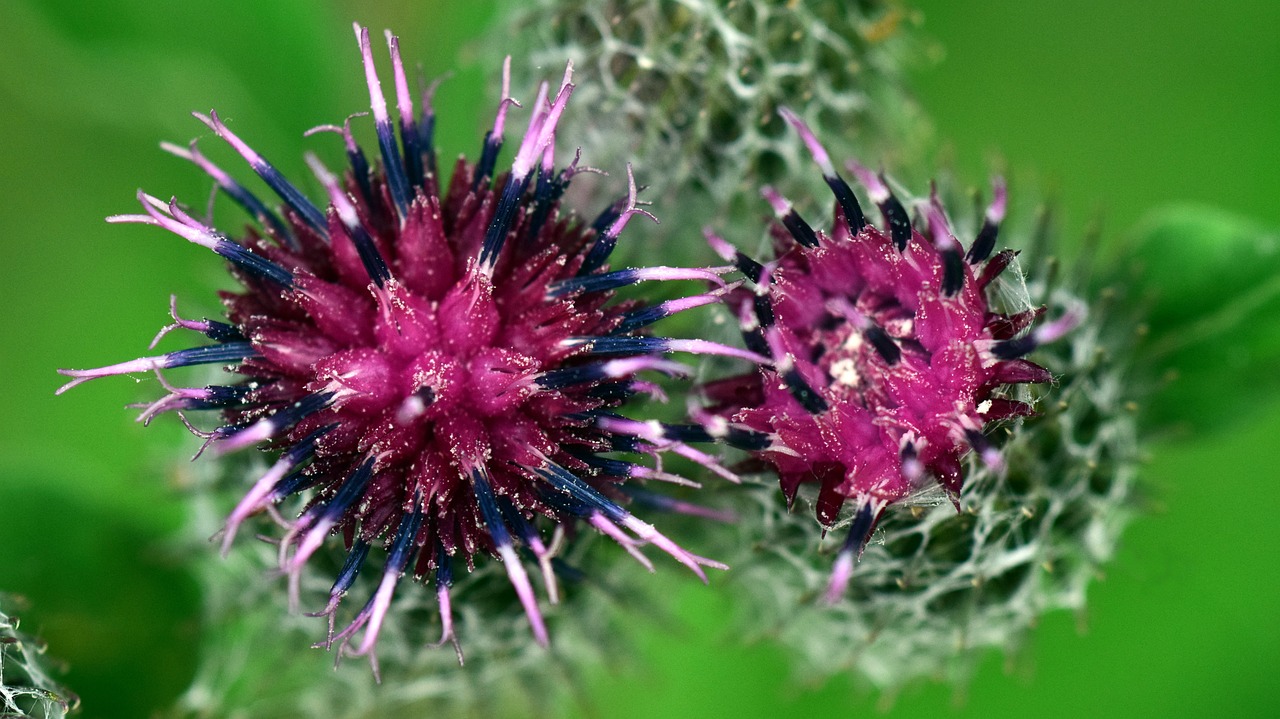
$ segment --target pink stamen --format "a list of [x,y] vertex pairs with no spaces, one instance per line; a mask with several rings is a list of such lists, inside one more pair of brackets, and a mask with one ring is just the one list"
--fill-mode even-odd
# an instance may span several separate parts
[[1086,315],[1086,309],[1083,303],[1077,303],[1070,307],[1063,316],[1034,330],[1033,335],[1037,343],[1041,345],[1053,342],[1069,333],[1082,323]]
[[309,129],[303,133],[304,137],[309,137],[324,132],[331,132],[341,135],[344,139],[345,150],[353,155],[361,150],[355,140],[351,130],[351,119],[358,117],[363,117],[368,116],[368,112],[359,112],[348,116],[341,127],[330,124],[319,125]]
[[137,197],[147,214],[143,215],[129,214],[108,216],[105,221],[112,224],[127,223],[147,224],[163,228],[193,243],[211,250],[215,249],[220,239],[212,234],[210,230],[183,213],[189,222],[177,220],[165,214],[165,212],[172,212],[171,207],[176,207],[176,199],[169,205],[139,190]]
[[217,448],[217,454],[224,454],[242,449],[251,445],[266,441],[272,438],[280,428],[276,426],[271,417],[266,417],[218,441]]
[[961,246],[953,234],[935,192],[931,195],[931,201],[926,207],[927,222],[931,238],[939,250],[956,250]]
[[684,486],[697,489],[702,487],[701,483],[674,474],[663,472],[657,469],[647,467],[640,465],[634,465],[629,472],[630,477],[656,481],[660,481],[680,486]]
[[372,607],[362,641],[355,651],[350,653],[354,656],[362,656],[368,654],[373,660],[373,652],[395,590],[401,578],[398,572],[386,572],[383,576],[376,591]]
[[602,515],[597,512],[590,516],[589,523],[601,532],[612,539],[651,573],[656,571],[654,565],[638,548],[638,542],[628,535]]
[[139,372],[145,372],[165,368],[166,356],[154,356],[141,358],[99,368],[83,370],[60,369],[56,371],[61,375],[76,378],[57,389],[55,394],[60,395],[72,388],[86,382],[102,377]]
[[350,227],[359,226],[361,222],[356,209],[346,192],[341,186],[336,176],[328,170],[314,153],[308,152],[303,156],[306,162],[321,183],[329,196],[332,206],[345,226]]
[[290,575],[299,573],[306,562],[321,546],[335,524],[334,520],[321,517],[307,530],[298,543],[293,555],[280,567]]
[[841,551],[838,555],[833,567],[832,572],[824,597],[824,602],[829,605],[837,604],[844,595],[851,579],[855,563],[854,551]]
[[368,29],[362,27],[357,23],[353,23],[353,28],[359,44],[367,85],[369,91],[371,110],[376,123],[385,123],[389,122],[387,107],[372,55]]
[[[535,536],[529,542],[529,549],[537,558],[545,587],[547,591],[549,603],[554,605],[559,603],[558,587],[551,562],[554,552],[548,549],[539,537]],[[556,529],[559,530],[559,524]]]
[[440,640],[434,646],[441,646],[447,641],[452,643],[460,666],[464,666],[464,656],[454,630],[450,596],[448,586],[440,586],[437,590],[437,596],[442,625],[442,632]]
[[208,115],[196,112],[192,115],[215,132],[220,137],[230,144],[252,167],[256,168],[266,164],[264,158],[251,148],[233,132],[229,130],[219,117],[215,110],[211,110]]
[[597,425],[607,431],[630,435],[644,440],[658,448],[670,451],[700,464],[725,479],[736,484],[741,482],[741,478],[725,468],[714,458],[683,443],[667,439],[661,423],[654,421],[645,422],[617,417],[602,417],[597,420]]
[[221,550],[223,558],[228,555],[238,529],[245,519],[261,509],[263,504],[269,501],[269,496],[276,483],[285,475],[293,464],[290,460],[282,458],[257,480],[251,488],[230,513],[225,525]]
[[392,61],[397,100],[397,107],[402,125],[409,126],[413,121],[413,101],[410,92],[399,47],[399,39],[388,30],[384,31],[389,48]]
[[602,365],[604,376],[611,378],[622,378],[646,370],[658,371],[669,376],[678,377],[686,377],[692,375],[693,369],[686,365],[659,357],[646,355],[607,361]]
[[703,227],[703,235],[707,243],[720,258],[727,262],[731,262],[737,257],[737,249],[717,234],[709,227]]
[[[511,68],[511,56],[507,55],[503,61],[501,94],[501,98],[491,133],[492,139],[501,140],[505,131],[505,122],[508,111],[511,106],[521,107],[520,103],[512,97],[510,92]],[[534,106],[535,115],[541,110],[541,102],[545,99],[545,94],[541,94]]]
[[235,184],[235,179],[197,150],[197,140],[192,140],[186,149],[169,142],[161,142],[160,147],[167,152],[183,159],[190,161],[211,177],[219,186],[227,186]]
[[770,205],[774,211],[776,215],[780,218],[792,211],[793,207],[792,203],[786,199],[771,186],[766,186],[761,189],[762,195]]
[[994,224],[998,224],[1002,222],[1005,216],[1007,205],[1007,188],[1004,179],[998,176],[992,180],[993,195],[993,199],[986,212],[986,218]]
[[704,583],[708,583],[708,579],[703,570],[702,566],[723,570],[729,570],[728,566],[717,561],[695,555],[683,549],[659,532],[652,526],[629,514],[621,522],[623,526],[630,530],[639,538],[649,542],[661,549],[692,570]]
[[891,194],[881,177],[856,161],[850,160],[846,166],[857,178],[860,183],[866,188],[873,202],[877,204],[881,203],[889,198]]
[[668,341],[669,351],[678,352],[686,352],[691,354],[714,355],[732,357],[746,360],[758,364],[768,364],[771,360],[753,352],[701,339],[673,339]]
[[537,130],[535,136],[532,120],[529,134],[527,134],[512,164],[512,177],[521,182],[529,176],[533,166],[534,158],[539,157],[547,144],[551,141],[560,117],[566,107],[574,87],[572,83],[572,62],[567,65],[560,90],[545,117],[540,117],[535,109],[535,119],[537,123]]
[[509,579],[513,586],[528,618],[535,640],[539,644],[545,647],[549,644],[548,634],[528,577],[514,549],[510,544],[496,547],[506,569]]
[[181,328],[203,333],[209,329],[210,325],[208,321],[183,320],[177,313],[176,298],[176,293],[170,297],[170,313],[174,322],[162,328],[153,339],[147,349],[154,349],[164,336],[176,329]]
[[827,152],[807,124],[795,113],[787,107],[783,106],[778,109],[779,114],[795,129],[825,176],[832,177],[837,175]]
[[608,236],[617,238],[628,223],[632,216],[639,214],[645,216],[656,224],[660,224],[658,218],[650,212],[640,207],[640,203],[637,202],[638,191],[633,172],[632,164],[628,162],[626,166],[628,182],[628,198],[627,207],[611,225],[606,232]]

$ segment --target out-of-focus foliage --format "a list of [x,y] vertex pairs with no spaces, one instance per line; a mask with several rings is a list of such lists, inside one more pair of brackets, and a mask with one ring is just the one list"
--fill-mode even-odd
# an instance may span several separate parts
[[1135,255],[1128,280],[1137,288],[1132,297],[1149,311],[1145,319],[1149,330],[1147,340],[1135,350],[1162,373],[1160,390],[1151,399],[1148,416],[1152,424],[1206,430],[1221,428],[1252,415],[1257,406],[1280,391],[1280,271],[1280,232],[1256,222],[1215,208],[1181,204],[1153,212],[1131,232]]

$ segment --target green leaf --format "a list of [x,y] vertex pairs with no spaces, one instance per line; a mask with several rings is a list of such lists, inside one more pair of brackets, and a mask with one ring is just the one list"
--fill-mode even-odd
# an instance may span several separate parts
[[1154,212],[1138,227],[1132,257],[1133,283],[1131,295],[1145,308],[1149,332],[1139,359],[1157,372],[1162,385],[1148,407],[1148,418],[1158,424],[1174,424],[1200,429],[1219,427],[1248,415],[1252,409],[1280,393],[1280,307],[1280,233],[1251,220],[1209,207],[1182,205]]
[[69,668],[63,682],[80,697],[85,716],[145,717],[168,706],[188,682],[194,670],[198,604],[193,580],[177,566],[184,559],[165,551],[163,535],[133,518],[63,489],[69,483],[49,474],[7,475],[0,484],[0,548],[0,589],[29,599],[31,608],[24,615],[24,627],[48,643],[52,653]]

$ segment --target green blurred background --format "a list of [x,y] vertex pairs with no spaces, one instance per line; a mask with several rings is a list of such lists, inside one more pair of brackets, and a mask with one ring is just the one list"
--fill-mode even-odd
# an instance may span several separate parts
[[[168,705],[189,679],[197,631],[197,590],[164,540],[183,518],[168,466],[197,445],[169,417],[144,431],[122,407],[148,391],[124,380],[94,383],[55,399],[56,367],[95,366],[138,356],[166,318],[167,297],[176,290],[191,313],[209,309],[223,269],[208,253],[157,230],[107,226],[104,215],[134,211],[137,187],[199,205],[209,186],[190,165],[159,152],[157,142],[208,135],[188,113],[213,107],[288,174],[304,177],[302,130],[341,118],[365,104],[350,20],[398,31],[406,54],[432,76],[454,71],[438,95],[443,153],[475,152],[495,98],[477,41],[495,5],[461,0],[377,3],[287,0],[258,4],[96,2],[0,0],[0,162],[3,323],[0,374],[6,381],[0,427],[0,586],[32,600],[25,623],[71,665],[66,682],[83,695],[85,717],[145,717]],[[1272,2],[1045,2],[923,2],[924,31],[946,52],[919,64],[915,88],[963,178],[979,183],[993,166],[1007,166],[1016,184],[1038,182],[1060,203],[1068,238],[1101,219],[1107,251],[1154,206],[1203,202],[1280,228],[1280,5]],[[1274,488],[1280,451],[1280,401],[1264,396],[1243,408],[1236,423],[1156,440],[1144,472],[1153,510],[1133,524],[1105,580],[1092,589],[1088,616],[1050,615],[1011,664],[992,653],[966,691],[935,684],[909,689],[889,708],[888,716],[1280,716],[1280,569]],[[787,681],[786,656],[769,646],[740,651],[715,627],[724,599],[675,582],[687,631],[645,641],[646,671],[597,678],[587,690],[602,717],[866,715],[877,703],[841,680],[801,688]],[[314,142],[336,154],[336,141],[318,137]],[[1187,276],[1204,271],[1188,255]]]

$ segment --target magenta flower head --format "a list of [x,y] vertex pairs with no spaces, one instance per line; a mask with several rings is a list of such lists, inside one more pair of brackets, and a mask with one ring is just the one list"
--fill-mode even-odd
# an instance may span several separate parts
[[1004,313],[993,310],[987,295],[989,284],[1006,269],[1016,253],[1007,249],[993,254],[1006,203],[1005,189],[998,180],[982,226],[967,252],[958,241],[936,192],[911,214],[880,176],[853,162],[849,166],[883,216],[883,229],[868,222],[855,195],[812,132],[796,115],[784,109],[782,115],[800,134],[836,197],[834,227],[828,234],[814,229],[771,187],[762,191],[781,224],[773,232],[776,259],[760,265],[708,231],[710,245],[755,283],[755,292],[737,291],[727,299],[739,318],[747,347],[772,359],[756,372],[712,382],[702,389],[713,407],[703,418],[713,435],[736,426],[770,436],[770,443],[752,454],[777,472],[785,498],[792,503],[801,485],[817,485],[815,510],[822,527],[832,529],[849,503],[848,534],[838,554],[827,595],[832,602],[842,595],[857,559],[886,508],[938,484],[956,504],[964,483],[964,456],[972,449],[988,467],[999,468],[1002,457],[985,432],[995,423],[1032,414],[1032,406],[1008,391],[1010,385],[1051,382],[1049,371],[1023,358],[1032,350],[1065,334],[1081,320],[1080,310],[1033,328],[1043,308]]
[[[209,343],[92,370],[60,370],[73,379],[58,392],[99,377],[208,364],[229,365],[237,380],[207,387],[172,387],[139,417],[209,410],[222,418],[204,445],[220,453],[257,445],[276,454],[275,464],[251,485],[225,523],[224,553],[247,517],[266,510],[288,528],[280,543],[280,568],[296,581],[302,566],[336,534],[349,552],[330,593],[328,646],[370,656],[397,585],[405,573],[436,586],[444,639],[453,640],[449,591],[456,565],[501,559],[540,644],[548,636],[524,561],[539,567],[551,602],[557,601],[555,547],[583,522],[614,539],[647,565],[637,547],[651,543],[705,579],[703,566],[724,566],[686,551],[625,509],[628,480],[681,479],[613,454],[675,451],[710,463],[710,459],[670,436],[664,426],[626,418],[616,412],[634,395],[658,390],[637,376],[642,370],[682,375],[687,369],[663,356],[670,351],[754,356],[702,340],[674,340],[642,334],[647,325],[677,311],[717,301],[723,289],[654,305],[615,301],[614,289],[645,280],[694,280],[724,289],[723,269],[681,269],[662,267],[609,271],[606,264],[620,233],[642,210],[631,179],[629,193],[589,224],[558,213],[558,201],[576,170],[577,160],[558,172],[554,166],[557,125],[573,91],[570,68],[554,95],[543,82],[509,171],[494,175],[511,100],[506,88],[477,163],[459,160],[446,186],[437,174],[430,90],[421,94],[416,112],[395,38],[387,33],[393,67],[399,139],[374,66],[368,31],[356,25],[382,162],[372,165],[353,138],[350,125],[320,128],[342,135],[350,168],[339,178],[312,155],[307,159],[328,196],[316,205],[214,114],[196,116],[233,147],[284,203],[277,214],[203,155],[195,146],[169,149],[199,166],[259,223],[237,242],[180,206],[139,192],[143,213],[110,217],[109,222],[155,225],[224,257],[243,291],[222,293],[225,319],[179,319],[164,330],[185,329],[206,336]],[[334,633],[334,613],[376,546],[386,552],[377,589],[345,628]],[[301,493],[301,512],[287,520],[275,507]]]

